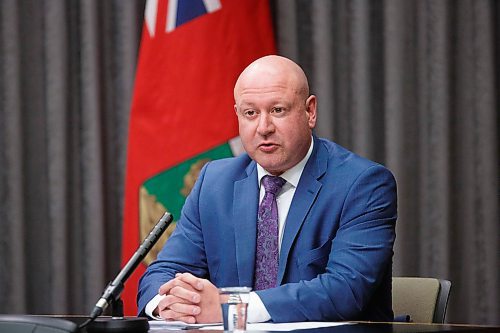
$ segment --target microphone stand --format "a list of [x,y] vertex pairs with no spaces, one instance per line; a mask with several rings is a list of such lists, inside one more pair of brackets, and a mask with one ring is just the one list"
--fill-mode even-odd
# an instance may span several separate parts
[[[86,321],[79,326],[80,329],[86,327],[87,332],[103,332],[126,333],[130,332],[138,333],[147,332],[149,328],[148,319],[139,317],[124,317],[123,310],[123,303],[119,296],[123,290],[125,282],[139,264],[144,258],[173,220],[172,214],[166,212],[144,240],[138,249],[112,282],[109,283],[101,297],[96,304],[89,317]],[[111,305],[112,318],[98,318],[110,304]]]
[[111,313],[112,317],[124,317],[123,304],[123,300],[122,302],[121,298],[119,298],[115,300],[111,305],[112,312]]

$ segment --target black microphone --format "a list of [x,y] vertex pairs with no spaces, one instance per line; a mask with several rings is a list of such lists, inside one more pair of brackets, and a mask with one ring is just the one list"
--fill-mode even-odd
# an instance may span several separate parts
[[108,306],[118,301],[120,295],[123,290],[125,281],[126,281],[135,269],[153,247],[163,233],[168,227],[174,218],[170,213],[166,212],[165,213],[142,243],[134,254],[112,282],[108,285],[92,311],[89,318],[86,323],[83,324],[79,327],[83,327],[101,315]]

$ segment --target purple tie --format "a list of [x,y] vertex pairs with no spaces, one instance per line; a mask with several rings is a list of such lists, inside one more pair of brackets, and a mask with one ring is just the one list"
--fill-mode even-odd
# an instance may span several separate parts
[[281,177],[265,175],[262,179],[262,184],[265,189],[265,195],[259,207],[257,226],[257,241],[256,252],[255,269],[254,290],[261,290],[276,287],[278,267],[278,212],[276,199],[276,195],[280,190],[286,181]]

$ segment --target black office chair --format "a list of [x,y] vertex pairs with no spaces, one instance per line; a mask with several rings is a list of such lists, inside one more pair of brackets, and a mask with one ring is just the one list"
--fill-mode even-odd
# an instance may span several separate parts
[[432,278],[408,277],[393,277],[392,282],[392,293],[393,309],[395,317],[401,318],[409,315],[408,321],[423,323],[444,323],[449,296],[451,288],[451,282],[447,280]]

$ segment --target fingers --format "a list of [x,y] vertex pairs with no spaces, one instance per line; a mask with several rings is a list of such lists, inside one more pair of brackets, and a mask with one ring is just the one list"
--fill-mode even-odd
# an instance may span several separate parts
[[[165,293],[166,297],[161,301],[165,303],[166,308],[171,306],[171,305],[176,303],[195,304],[199,303],[201,299],[201,295],[196,291],[189,285],[179,280],[173,282],[173,286],[169,286],[169,290],[168,293]],[[163,293],[163,290],[159,291]]]
[[182,288],[188,290],[194,291],[195,290],[190,284],[185,282],[180,278],[176,276],[175,278],[162,285],[159,289],[159,294],[162,295],[170,294],[172,290],[173,289],[177,287],[177,289]]
[[[188,291],[184,289],[178,289],[176,287],[171,290],[171,293],[167,295],[161,300],[159,304],[161,304],[162,308],[169,308],[177,306],[176,304],[188,304],[193,306],[198,305],[201,299],[201,296],[195,293]],[[178,311],[180,310],[176,310],[174,307],[174,310]],[[184,311],[186,313],[192,313],[188,312]]]
[[165,319],[170,320],[181,320],[187,322],[192,323],[196,322],[195,316],[201,312],[201,308],[197,304],[188,303],[183,299],[173,295],[167,295],[160,301],[157,308],[159,316]]
[[[192,304],[187,304],[182,302],[182,299],[177,298],[168,296],[165,300],[165,302],[161,302],[158,306],[160,315],[160,317],[162,312],[168,312],[168,318],[172,318],[180,316],[194,316],[200,314],[200,307],[196,305]],[[174,312],[176,314],[171,315],[168,311]]]
[[176,275],[176,279],[179,279],[184,282],[188,284],[193,288],[199,291],[202,291],[204,287],[204,282],[203,284],[204,279],[199,278],[189,273],[179,273],[177,274]]
[[159,289],[159,294],[162,295],[168,294],[173,287],[179,286],[189,290],[190,289],[194,289],[200,291],[204,289],[203,279],[197,277],[189,273],[177,273],[175,278],[162,285]]
[[179,283],[175,278],[171,280],[160,286],[158,293],[161,295],[165,295],[169,293],[172,288],[180,284]]
[[191,316],[180,313],[178,313],[172,310],[164,310],[159,313],[160,317],[168,321],[182,321],[186,323],[192,324],[196,323],[196,320],[194,316]]

